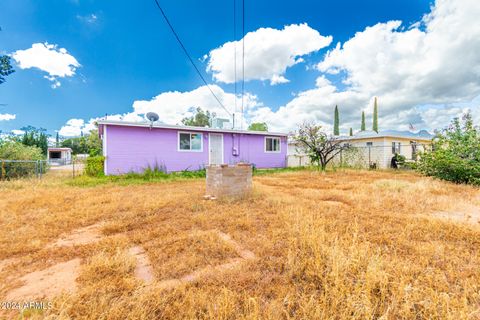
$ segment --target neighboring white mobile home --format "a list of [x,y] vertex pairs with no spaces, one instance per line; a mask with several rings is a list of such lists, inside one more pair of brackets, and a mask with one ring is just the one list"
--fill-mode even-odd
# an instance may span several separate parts
[[[425,130],[420,131],[416,133],[407,131],[386,130],[378,133],[374,131],[360,131],[352,136],[338,136],[338,139],[345,143],[350,144],[353,148],[349,151],[343,152],[334,159],[334,163],[338,165],[343,164],[359,167],[390,168],[392,158],[396,153],[404,156],[407,162],[412,162],[416,160],[419,153],[423,151],[431,145],[433,136]],[[307,155],[299,149],[292,140],[288,147],[288,166],[298,166],[309,165],[309,159]]]

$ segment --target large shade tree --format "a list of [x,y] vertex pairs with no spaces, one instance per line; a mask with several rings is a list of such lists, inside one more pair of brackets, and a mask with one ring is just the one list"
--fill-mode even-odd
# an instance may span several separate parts
[[20,140],[20,142],[26,146],[30,146],[37,147],[43,151],[41,152],[45,155],[47,154],[48,144],[48,139],[49,135],[46,133],[46,129],[42,128],[36,128],[32,126],[27,126],[20,129],[25,132]]
[[213,119],[216,116],[215,113],[211,113],[207,110],[208,111],[204,111],[202,108],[198,107],[195,112],[193,116],[183,118],[181,122],[185,125],[190,126],[196,126],[203,127],[210,126]]
[[248,128],[248,130],[253,131],[268,131],[268,127],[266,123],[264,122],[260,123],[251,123]]

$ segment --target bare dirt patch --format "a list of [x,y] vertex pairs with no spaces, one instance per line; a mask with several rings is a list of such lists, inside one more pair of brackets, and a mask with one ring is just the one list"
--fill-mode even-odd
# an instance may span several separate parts
[[247,260],[251,260],[256,258],[255,254],[251,251],[242,247],[239,243],[232,239],[230,235],[217,230],[210,230],[208,231],[201,231],[193,232],[192,235],[196,235],[208,233],[215,233],[224,243],[233,248],[240,258],[229,258],[226,262],[221,264],[198,269],[191,273],[178,278],[164,280],[158,283],[157,288],[164,289],[170,289],[185,284],[195,282],[210,275],[232,270],[241,266],[241,264]]
[[136,261],[136,266],[134,274],[139,279],[143,280],[146,284],[150,284],[154,280],[154,276],[152,267],[149,259],[144,250],[141,246],[134,246],[129,249],[129,254],[135,257]]
[[57,240],[57,241],[46,246],[46,248],[63,247],[68,247],[80,245],[84,245],[93,243],[97,242],[101,240],[103,236],[101,232],[101,228],[103,227],[103,223],[99,223],[92,225],[77,229]]
[[231,236],[227,234],[220,231],[216,231],[220,239],[221,239],[225,242],[233,247],[239,256],[246,260],[255,258],[255,254],[251,251],[244,248],[239,244],[231,238]]
[[438,211],[433,213],[433,217],[441,219],[450,221],[470,224],[480,226],[480,209],[476,208],[478,209],[474,209],[466,211]]
[[68,293],[73,293],[77,290],[76,279],[79,273],[80,263],[80,259],[78,258],[66,262],[60,263],[43,270],[30,273],[20,278],[20,280],[24,282],[24,285],[9,292],[6,297],[6,300],[15,301],[27,300],[45,298],[50,298],[60,294],[63,292]]

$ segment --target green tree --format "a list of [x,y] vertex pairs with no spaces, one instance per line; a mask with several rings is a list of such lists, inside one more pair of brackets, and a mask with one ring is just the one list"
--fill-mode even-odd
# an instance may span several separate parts
[[0,84],[4,83],[6,81],[5,77],[11,74],[15,71],[12,66],[10,61],[11,59],[9,56],[5,55],[1,56],[0,57]]
[[292,137],[296,144],[299,151],[307,154],[310,158],[312,164],[316,163],[319,168],[323,171],[325,171],[327,164],[337,155],[344,150],[349,150],[350,146],[334,136],[329,136],[323,131],[321,126],[311,122],[304,122]]
[[55,145],[57,147],[59,147],[59,134],[57,130],[56,134],[56,138]]
[[68,138],[63,140],[60,145],[61,147],[68,148],[72,149],[72,153],[75,154],[84,154],[88,153],[86,149],[86,145],[85,140],[83,137],[74,137],[72,138]]
[[91,157],[98,156],[102,155],[102,142],[99,136],[98,131],[97,129],[90,131],[90,132],[86,137],[86,146],[88,153]]
[[339,114],[338,107],[336,104],[334,114],[334,130],[333,134],[337,136],[339,135]]
[[102,142],[99,137],[97,129],[91,131],[87,134],[79,137],[75,137],[66,139],[61,142],[61,147],[71,148],[73,154],[88,154],[91,156],[97,156],[102,154]]
[[350,136],[353,136],[353,130],[354,129],[350,128],[349,133]]
[[[0,140],[0,159],[15,160],[30,160],[32,161],[45,159],[41,149],[35,146],[26,146],[17,139],[7,138]],[[0,162],[0,180],[23,177],[23,176],[32,175],[35,171],[35,163],[16,163]]]
[[365,119],[365,115],[364,111],[362,111],[361,126],[361,131],[365,131],[366,130]]
[[45,155],[47,154],[48,144],[48,136],[50,136],[46,134],[46,129],[40,128],[36,128],[31,126],[27,126],[20,129],[25,132],[20,142],[27,146],[33,146],[37,147],[43,151],[41,152]]
[[464,183],[480,185],[480,129],[474,125],[471,114],[467,113],[461,119],[455,118],[449,127],[437,133],[433,141],[432,150],[421,153],[420,158],[417,164],[417,170],[429,176],[434,176],[449,181],[457,183]]
[[194,115],[190,117],[187,117],[183,118],[181,122],[185,125],[190,126],[197,126],[201,127],[210,126],[212,120],[215,116],[214,112],[212,114],[207,110],[208,111],[204,111],[199,107],[198,106]]
[[378,134],[378,110],[377,101],[377,97],[375,97],[374,102],[373,122],[373,126],[372,127],[373,131],[377,132]]
[[264,122],[262,123],[251,123],[248,128],[248,130],[253,131],[268,131],[268,127],[266,123]]

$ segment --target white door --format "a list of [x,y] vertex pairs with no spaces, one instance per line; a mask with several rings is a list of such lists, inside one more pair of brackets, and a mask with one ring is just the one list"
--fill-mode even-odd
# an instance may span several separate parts
[[218,134],[210,133],[209,136],[209,160],[210,164],[223,164],[223,134]]

